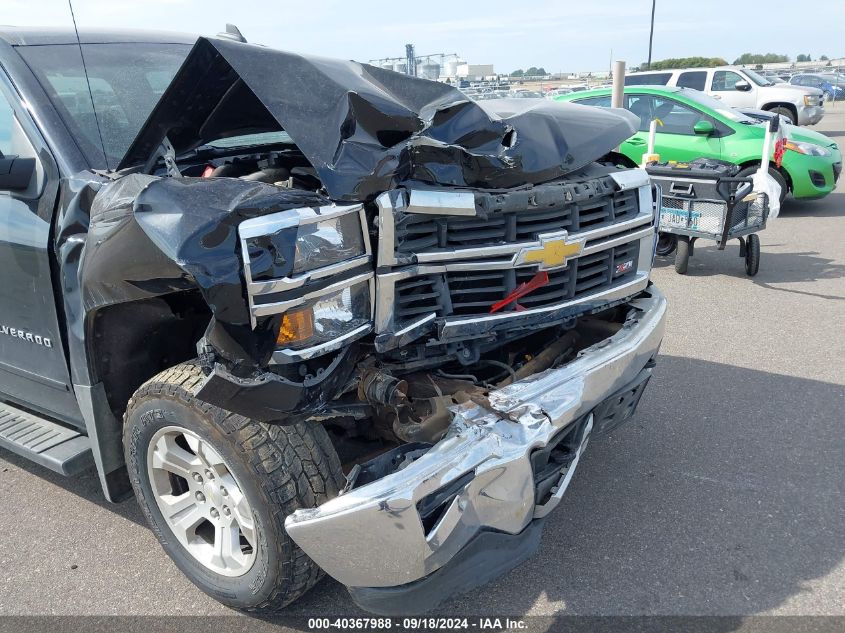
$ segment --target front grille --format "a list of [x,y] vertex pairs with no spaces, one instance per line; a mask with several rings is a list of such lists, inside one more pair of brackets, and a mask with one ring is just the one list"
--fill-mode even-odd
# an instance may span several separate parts
[[[491,306],[502,299],[523,283],[530,281],[537,274],[534,268],[463,271],[419,276],[397,282],[396,291],[395,320],[401,324],[435,313],[438,317],[484,315],[489,314]],[[548,273],[549,283],[505,307],[501,313],[550,306],[607,290],[627,282],[636,275],[640,241],[635,241],[572,260],[566,268]]]
[[[637,189],[614,191],[613,181],[607,177],[609,184],[600,179],[572,185],[569,200],[558,191],[555,196],[544,196],[530,191],[511,193],[507,202],[497,206],[494,196],[487,205],[480,205],[478,217],[443,216],[439,217],[420,214],[410,214],[397,219],[395,230],[395,250],[399,253],[415,254],[434,249],[469,248],[537,240],[540,234],[566,230],[571,233],[597,228],[635,217],[639,211]],[[517,193],[524,206],[513,200]]]

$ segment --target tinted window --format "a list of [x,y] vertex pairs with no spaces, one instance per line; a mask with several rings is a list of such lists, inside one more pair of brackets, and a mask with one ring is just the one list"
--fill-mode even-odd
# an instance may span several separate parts
[[651,120],[658,119],[664,124],[658,127],[658,133],[694,135],[693,126],[699,121],[706,118],[703,114],[677,101],[654,95],[633,95],[626,95],[626,109],[640,117],[639,131],[648,131]]
[[603,96],[598,96],[585,98],[573,101],[581,105],[585,105],[601,107],[611,107],[611,95],[607,95]]
[[714,91],[731,91],[736,89],[735,86],[737,82],[746,81],[742,76],[737,73],[730,71],[715,71],[713,76],[712,89]]
[[[114,167],[121,159],[189,51],[191,46],[172,44],[133,44],[90,44],[83,47],[96,114],[95,118],[78,48],[74,45],[23,46],[17,49],[37,77],[91,165],[95,167]],[[106,165],[103,161],[98,122],[107,156]]]
[[707,73],[706,71],[688,71],[680,74],[676,86],[689,88],[701,91],[705,89]]
[[629,75],[625,77],[625,85],[667,85],[673,73],[647,73],[649,74],[635,75]]

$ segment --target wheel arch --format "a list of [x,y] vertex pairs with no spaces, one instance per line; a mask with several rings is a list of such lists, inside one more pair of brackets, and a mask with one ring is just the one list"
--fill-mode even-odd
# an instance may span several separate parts
[[92,379],[92,386],[76,385],[75,390],[86,421],[87,430],[104,494],[109,501],[121,501],[131,492],[124,459],[122,420],[129,398],[144,382],[164,369],[195,357],[197,341],[201,338],[210,318],[210,311],[198,290],[109,305],[89,314],[86,341],[89,374]]
[[[792,192],[793,188],[793,182],[788,172],[782,166],[778,167],[770,163],[770,167],[776,169],[786,182],[789,192]],[[762,162],[758,159],[750,159],[741,163],[737,163],[741,170],[749,167],[759,167]]]
[[797,124],[798,120],[798,113],[797,108],[794,104],[787,102],[771,102],[763,105],[762,109],[766,111],[770,111],[776,108],[781,107],[788,109],[791,113],[796,124]]
[[165,369],[196,357],[196,345],[202,337],[211,319],[211,311],[198,290],[179,292],[163,296],[114,304],[100,309],[89,316],[88,351],[92,372],[103,386],[112,414],[121,419],[131,394],[147,380]]

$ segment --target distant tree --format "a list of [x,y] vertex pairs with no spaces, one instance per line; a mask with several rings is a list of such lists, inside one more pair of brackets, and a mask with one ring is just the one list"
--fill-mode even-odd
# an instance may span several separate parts
[[543,76],[548,75],[544,68],[531,67],[524,71],[524,76]]
[[799,54],[796,58],[797,63],[798,62],[810,62],[812,61],[812,57],[808,54]]
[[717,66],[728,65],[725,59],[717,57],[689,57],[685,58],[673,58],[652,62],[650,66],[644,63],[643,66],[650,70],[672,69],[681,68],[695,68]]
[[825,55],[821,55],[819,58],[819,61],[829,61],[829,57]]
[[521,77],[525,74],[523,70],[521,69],[514,70],[516,71],[511,72],[510,76],[515,77]]
[[744,53],[734,61],[734,65],[744,65],[787,62],[791,59],[786,55],[772,53],[760,54]]

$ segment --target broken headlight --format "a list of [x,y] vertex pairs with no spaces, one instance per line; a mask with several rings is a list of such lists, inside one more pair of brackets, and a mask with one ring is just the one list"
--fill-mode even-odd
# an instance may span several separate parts
[[284,314],[277,338],[277,345],[292,350],[298,350],[332,344],[369,329],[371,322],[371,315],[369,283],[365,281],[315,299],[301,307],[290,310]]
[[296,275],[364,255],[366,253],[359,213],[353,212],[317,222],[300,225],[297,235],[294,264],[292,274]]

